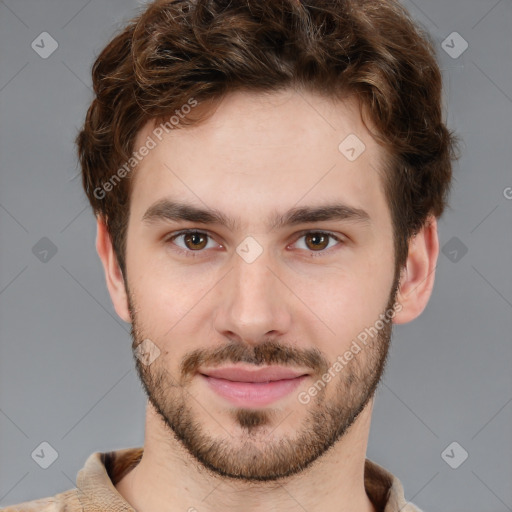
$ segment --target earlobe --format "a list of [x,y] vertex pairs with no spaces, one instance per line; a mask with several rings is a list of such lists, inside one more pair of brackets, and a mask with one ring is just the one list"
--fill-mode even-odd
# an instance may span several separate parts
[[394,323],[398,324],[407,323],[418,317],[424,310],[430,298],[434,285],[436,264],[439,252],[439,243],[437,229],[437,222],[434,216],[430,216],[424,226],[411,240],[409,244],[409,251],[405,269],[403,269],[397,294],[396,300],[401,306],[399,311],[394,318]]
[[131,323],[131,319],[128,306],[128,300],[123,276],[118,263],[104,219],[98,215],[97,218],[97,226],[96,249],[104,269],[107,288],[109,292],[112,302],[117,313],[121,319],[128,323]]

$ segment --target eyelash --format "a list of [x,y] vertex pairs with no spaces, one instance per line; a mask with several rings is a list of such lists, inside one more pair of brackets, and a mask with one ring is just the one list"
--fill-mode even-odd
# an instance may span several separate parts
[[[207,232],[194,229],[190,229],[177,232],[166,238],[165,243],[170,243],[180,236],[191,234],[196,234],[205,235],[211,239],[212,238]],[[345,241],[332,233],[324,231],[318,231],[310,230],[300,232],[299,237],[295,240],[297,241],[301,238],[309,234],[325,235],[339,242],[338,246],[346,243]],[[186,257],[190,257],[194,258],[198,257],[198,253],[203,253],[205,249],[196,251],[185,250],[173,244],[176,248],[172,249],[181,254],[184,253]],[[328,250],[328,248],[320,251],[311,251],[310,257],[323,257]]]

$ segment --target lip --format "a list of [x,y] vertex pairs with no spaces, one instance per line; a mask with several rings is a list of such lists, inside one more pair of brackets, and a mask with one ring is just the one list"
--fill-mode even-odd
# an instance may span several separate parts
[[309,375],[281,367],[272,367],[250,371],[246,369],[231,367],[208,370],[203,370],[209,374],[201,373],[200,377],[216,394],[233,404],[240,407],[252,407],[265,406],[287,396],[299,386]]
[[307,374],[307,371],[297,371],[286,367],[278,366],[271,366],[263,368],[251,369],[239,366],[206,369],[199,372],[203,375],[219,379],[223,379],[236,382],[257,383],[263,383],[271,381],[275,381],[293,379]]

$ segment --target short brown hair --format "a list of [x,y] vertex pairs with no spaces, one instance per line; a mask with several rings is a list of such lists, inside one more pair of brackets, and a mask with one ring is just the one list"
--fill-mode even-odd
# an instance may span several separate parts
[[[236,90],[273,92],[288,87],[296,87],[336,98],[356,95],[364,121],[366,115],[376,130],[372,134],[389,156],[384,163],[384,190],[392,217],[396,267],[402,267],[406,262],[409,241],[427,221],[429,215],[440,217],[445,208],[452,178],[451,160],[456,159],[457,136],[442,123],[442,79],[430,36],[415,23],[405,9],[394,0],[158,0],[130,20],[102,51],[93,64],[92,75],[95,97],[88,110],[84,125],[76,139],[84,189],[95,214],[104,217],[120,268],[126,279],[125,256],[132,173],[104,195],[96,193],[132,155],[137,132],[150,120],[164,120],[192,98],[205,104]],[[177,127],[186,127],[202,120],[184,116]]]

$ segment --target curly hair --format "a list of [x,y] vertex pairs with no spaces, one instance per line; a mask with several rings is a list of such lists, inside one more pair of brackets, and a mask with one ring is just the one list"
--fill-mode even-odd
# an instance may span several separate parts
[[[442,76],[436,60],[435,48],[430,36],[415,23],[408,12],[395,0],[157,0],[130,19],[101,52],[93,64],[92,77],[95,96],[88,110],[84,124],[75,139],[82,172],[82,183],[95,215],[104,219],[122,274],[126,277],[125,258],[132,172],[107,193],[97,193],[119,168],[133,157],[134,143],[139,130],[150,120],[159,121],[167,119],[192,100],[208,105],[235,90],[271,92],[294,87],[336,98],[357,97],[363,122],[373,127],[372,135],[389,155],[383,165],[383,187],[392,218],[396,268],[403,266],[407,258],[409,241],[425,224],[430,216],[440,217],[446,206],[452,178],[452,160],[457,159],[457,136],[444,125],[442,107]],[[205,109],[205,116],[180,116],[178,129],[201,122],[212,109]]]

